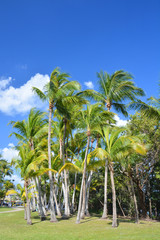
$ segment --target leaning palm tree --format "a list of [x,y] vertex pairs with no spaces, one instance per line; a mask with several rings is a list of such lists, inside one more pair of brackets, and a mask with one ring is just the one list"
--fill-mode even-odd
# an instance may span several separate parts
[[[33,87],[33,91],[39,96],[41,100],[50,102],[49,103],[49,116],[48,137],[48,166],[50,170],[51,168],[51,122],[53,111],[54,107],[55,108],[61,112],[63,111],[62,105],[68,102],[68,103],[76,101],[73,97],[64,97],[64,94],[65,95],[71,91],[76,90],[80,90],[80,84],[76,81],[70,81],[67,79],[71,76],[65,73],[61,73],[59,69],[57,68],[52,71],[50,78],[50,81],[46,84],[44,88],[44,92],[39,89],[35,87]],[[52,173],[53,172],[49,171],[50,191],[50,196],[51,216],[51,222],[56,222],[57,220],[55,214],[53,196],[53,182]]]

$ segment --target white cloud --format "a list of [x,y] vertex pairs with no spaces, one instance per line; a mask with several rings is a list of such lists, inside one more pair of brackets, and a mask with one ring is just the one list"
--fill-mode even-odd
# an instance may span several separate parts
[[40,100],[35,95],[32,90],[32,86],[37,87],[42,90],[45,84],[49,81],[49,77],[48,75],[44,75],[37,73],[35,76],[31,77],[31,79],[26,83],[20,87],[19,88],[15,88],[12,86],[7,87],[8,83],[9,84],[11,80],[9,77],[8,82],[3,82],[6,80],[0,80],[0,86],[2,86],[0,90],[0,111],[1,111],[9,115],[12,115],[18,113],[22,113],[22,114],[27,112],[33,107],[38,107],[40,102]]
[[125,120],[120,119],[116,114],[114,118],[117,122],[116,121],[116,125],[119,127],[124,127],[127,123],[129,121]]
[[12,81],[12,78],[10,77],[6,78],[8,79],[1,77],[0,80],[0,92],[3,88],[4,90],[8,84]]
[[16,174],[12,174],[14,175],[11,175],[11,177],[7,176],[4,178],[7,180],[14,180],[14,182],[12,183],[16,184],[14,185],[21,184],[23,188],[24,184],[24,180],[20,179],[22,178],[20,177]]
[[14,146],[14,144],[13,143],[9,143],[8,146],[8,147],[1,149],[0,150],[1,155],[2,153],[2,158],[3,158],[9,162],[11,162],[12,158],[18,157],[18,150],[17,150],[13,148]]
[[[0,153],[2,154],[2,158],[8,161],[9,162],[11,162],[12,158],[18,157],[18,152],[15,148],[14,150],[14,145],[13,143],[9,143],[7,147],[6,148],[0,149]],[[20,183],[23,187],[24,183],[24,182],[25,181],[21,180],[20,175],[19,177],[16,173],[16,171],[13,172],[15,173],[10,176],[6,176],[5,179],[8,180],[14,180],[14,184],[16,185]]]
[[90,81],[86,82],[84,82],[84,85],[91,89],[95,88],[94,87],[93,83]]

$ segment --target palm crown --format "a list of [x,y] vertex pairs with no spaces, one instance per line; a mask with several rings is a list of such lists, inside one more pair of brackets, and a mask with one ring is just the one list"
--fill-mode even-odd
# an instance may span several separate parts
[[127,72],[122,71],[124,70],[121,70],[117,71],[111,75],[105,72],[103,73],[104,72],[97,73],[98,80],[100,93],[98,95],[99,100],[106,106],[108,110],[110,110],[112,106],[119,112],[127,116],[127,113],[126,108],[124,104],[122,104],[122,101],[126,100],[130,100],[134,101],[136,98],[136,96],[142,96],[144,95],[144,91],[142,89],[135,86],[133,80],[132,82],[133,77]]

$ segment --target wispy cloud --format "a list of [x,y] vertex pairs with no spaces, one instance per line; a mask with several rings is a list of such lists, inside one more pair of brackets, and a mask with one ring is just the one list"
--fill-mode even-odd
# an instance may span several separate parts
[[95,88],[94,87],[93,82],[91,81],[87,81],[89,82],[84,82],[84,85],[91,89]]
[[22,70],[27,70],[28,67],[27,64],[18,64],[17,63],[16,68]]
[[0,79],[0,90],[4,89],[8,86],[6,85],[9,85],[12,80],[12,78],[10,77],[6,78],[2,77]]
[[13,86],[7,86],[11,83],[12,78],[11,78],[0,80],[0,87],[1,85],[0,92],[0,111],[7,114],[8,115],[19,114],[23,114],[27,112],[33,107],[38,107],[39,105],[39,101],[40,101],[35,95],[32,90],[32,86],[37,87],[42,90],[45,84],[49,81],[49,77],[48,75],[44,75],[37,73],[35,76],[31,77],[31,79],[25,83],[25,84],[18,88],[14,88]]

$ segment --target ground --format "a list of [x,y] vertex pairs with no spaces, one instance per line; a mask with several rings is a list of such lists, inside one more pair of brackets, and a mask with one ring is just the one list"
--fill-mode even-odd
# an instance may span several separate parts
[[14,209],[13,208],[7,207],[0,207],[0,212],[10,211]]
[[160,240],[160,222],[152,222],[144,221],[137,225],[132,222],[133,221],[127,220],[119,219],[119,228],[113,229],[111,225],[111,220],[102,220],[97,216],[84,219],[81,224],[75,224],[76,217],[74,217],[67,220],[58,219],[58,223],[50,223],[48,217],[46,221],[41,222],[37,213],[32,213],[32,219],[33,225],[29,226],[24,219],[24,211],[17,212],[13,212],[0,214],[0,240],[123,240]]

